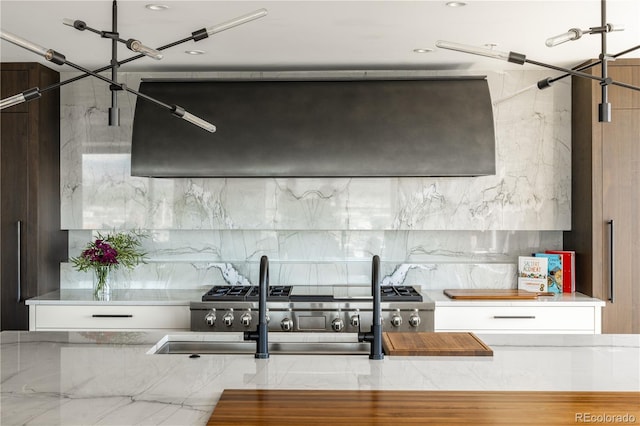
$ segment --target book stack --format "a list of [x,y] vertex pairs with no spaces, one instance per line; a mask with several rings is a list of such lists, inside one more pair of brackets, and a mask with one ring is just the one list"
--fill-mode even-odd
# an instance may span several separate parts
[[518,289],[539,292],[564,293],[571,293],[575,292],[575,252],[567,250],[548,250],[544,252],[534,253],[530,256],[519,256],[518,267]]

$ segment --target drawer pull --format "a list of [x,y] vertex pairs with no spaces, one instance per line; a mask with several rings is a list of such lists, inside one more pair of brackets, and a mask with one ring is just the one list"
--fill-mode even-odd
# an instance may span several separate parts
[[609,241],[609,263],[610,261],[609,268],[609,296],[608,300],[612,303],[614,303],[614,220],[612,219],[607,222],[610,228]]
[[93,314],[92,317],[95,318],[130,318],[134,316],[130,314],[129,314]]
[[22,221],[18,219],[17,224],[17,301],[19,304],[22,300],[21,291],[22,284],[21,283],[21,251],[22,251],[21,247],[22,225]]
[[534,319],[537,318],[533,315],[529,316],[521,315],[523,316],[515,316],[517,315],[511,316],[501,316],[497,315],[492,317],[495,319]]

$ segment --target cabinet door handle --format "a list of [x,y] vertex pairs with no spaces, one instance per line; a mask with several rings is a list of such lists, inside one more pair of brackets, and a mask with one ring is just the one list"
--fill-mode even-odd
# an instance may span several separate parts
[[130,318],[134,316],[131,314],[93,314],[92,317],[95,318]]
[[22,221],[18,219],[17,224],[17,302],[20,303],[22,298],[21,297],[21,235]]
[[529,315],[531,316],[523,315],[514,315],[508,316],[510,315],[505,316],[495,315],[492,317],[495,319],[534,319],[536,318],[535,315]]
[[609,298],[608,300],[612,303],[614,303],[614,220],[612,219],[607,222],[610,228],[609,239],[609,270],[610,274],[609,279]]

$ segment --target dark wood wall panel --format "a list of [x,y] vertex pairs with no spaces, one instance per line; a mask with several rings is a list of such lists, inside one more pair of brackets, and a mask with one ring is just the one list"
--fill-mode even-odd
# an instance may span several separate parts
[[[45,93],[40,99],[13,106],[2,111],[1,120],[2,137],[0,141],[0,193],[2,200],[0,207],[1,226],[0,233],[0,282],[2,307],[0,329],[28,329],[28,308],[25,304],[25,300],[59,288],[59,263],[67,259],[67,232],[60,230],[60,112],[59,90]],[[34,87],[44,88],[60,80],[58,72],[36,63],[3,63],[1,67],[2,77],[2,97],[12,96]],[[18,220],[20,224],[20,265],[18,265]]]

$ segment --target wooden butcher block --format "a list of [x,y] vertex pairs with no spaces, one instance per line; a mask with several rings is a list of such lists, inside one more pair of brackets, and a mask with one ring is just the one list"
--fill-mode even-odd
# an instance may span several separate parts
[[220,398],[206,426],[239,425],[303,425],[307,426],[346,425],[376,425],[462,425],[506,426],[521,425],[579,425],[584,417],[594,419],[603,414],[613,418],[624,415],[634,423],[640,418],[639,392],[523,391],[443,391],[357,390],[251,389],[225,389]]
[[493,350],[478,338],[474,333],[467,332],[383,332],[383,343],[384,353],[390,356],[493,356]]
[[523,290],[511,289],[447,289],[443,291],[445,295],[453,299],[460,300],[526,300],[537,299],[538,296],[544,296],[553,295],[553,293],[545,293],[531,292]]

